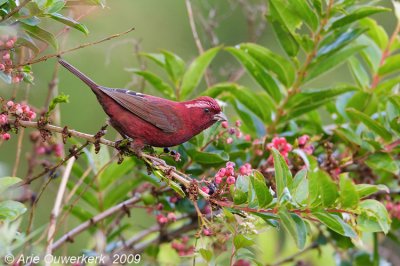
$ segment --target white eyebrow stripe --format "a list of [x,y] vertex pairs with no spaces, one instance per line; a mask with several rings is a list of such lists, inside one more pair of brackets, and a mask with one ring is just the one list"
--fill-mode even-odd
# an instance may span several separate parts
[[186,108],[201,108],[210,107],[209,103],[204,101],[200,101],[198,102],[189,104],[185,104]]

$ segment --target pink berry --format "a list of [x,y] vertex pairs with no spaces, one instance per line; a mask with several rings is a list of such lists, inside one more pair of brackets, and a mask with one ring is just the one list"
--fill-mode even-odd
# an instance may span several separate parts
[[226,167],[230,167],[234,168],[236,165],[234,162],[229,161],[226,163]]
[[52,151],[53,149],[54,153],[57,157],[61,157],[62,156],[63,146],[62,144],[55,144],[52,147]]
[[187,236],[183,236],[182,239],[182,243],[186,244],[189,240],[189,237]]
[[14,102],[10,100],[10,101],[7,102],[7,106],[10,108],[13,107],[14,103]]
[[226,181],[228,185],[229,184],[230,185],[235,184],[235,180],[236,181],[234,176],[229,176]]
[[2,139],[6,141],[10,139],[11,137],[9,133],[5,133],[3,134],[2,135]]
[[44,146],[41,146],[37,147],[35,151],[37,155],[42,155],[46,153],[46,148]]
[[217,175],[221,177],[225,176],[226,172],[226,168],[221,168],[220,170],[219,168]]
[[207,228],[204,228],[203,231],[203,235],[208,236],[212,235],[212,230]]
[[230,128],[228,131],[228,132],[230,135],[234,135],[236,131],[236,129],[234,128]]
[[229,126],[229,125],[227,121],[223,121],[221,124],[222,127],[224,128],[228,128]]
[[158,214],[156,217],[158,223],[161,224],[166,224],[168,222],[168,218],[161,214]]
[[209,194],[209,188],[207,187],[202,187],[201,189],[204,193]]
[[232,144],[233,142],[233,138],[230,137],[226,139],[226,143],[228,144]]
[[174,203],[176,203],[178,201],[178,197],[174,196],[172,196],[171,198],[170,196],[169,202]]
[[299,136],[298,141],[299,145],[303,146],[304,145],[310,140],[310,137],[308,135],[304,135],[300,137]]
[[1,114],[0,117],[0,125],[2,125],[7,124],[8,120],[7,115],[3,114]]
[[175,219],[177,219],[175,214],[173,212],[169,212],[167,215],[167,218],[168,220],[173,222],[177,220]]
[[215,183],[218,184],[222,183],[222,177],[218,176],[216,176],[215,179]]
[[239,173],[242,175],[247,175],[247,168],[245,166],[241,166],[239,169]]
[[227,165],[226,170],[225,176],[229,176],[234,175],[234,170],[233,166],[228,166]]
[[240,127],[242,124],[240,120],[237,120],[235,123],[236,127]]
[[2,58],[4,59],[2,60],[9,60],[10,58],[10,54],[11,53],[8,52],[4,53],[4,54]]
[[5,65],[0,63],[0,70],[2,73],[5,69]]
[[14,41],[12,40],[10,40],[5,43],[6,48],[12,48],[14,45]]
[[251,135],[247,134],[247,136],[246,134],[244,138],[245,140],[246,141],[250,142],[251,140]]
[[36,118],[36,113],[32,111],[29,111],[27,115],[30,121],[31,120],[32,120]]

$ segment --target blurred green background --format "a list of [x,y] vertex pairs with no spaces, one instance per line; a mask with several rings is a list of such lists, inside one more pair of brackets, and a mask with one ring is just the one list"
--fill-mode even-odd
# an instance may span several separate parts
[[[90,30],[90,34],[86,36],[75,30],[60,38],[61,50],[83,43],[98,40],[113,34],[135,27],[134,31],[122,37],[94,46],[87,47],[65,55],[64,58],[84,72],[100,84],[111,87],[126,87],[132,80],[132,74],[125,69],[130,68],[138,68],[138,62],[135,53],[134,43],[139,41],[141,51],[157,53],[161,50],[169,50],[179,55],[187,62],[196,57],[198,52],[192,37],[184,1],[178,0],[119,0],[117,1],[108,1],[106,9],[96,8],[81,20]],[[106,121],[106,116],[89,88],[64,69],[60,68],[59,81],[59,91],[70,96],[70,103],[61,105],[61,125],[88,133],[96,133]],[[236,1],[209,1],[197,0],[192,1],[195,15],[200,13],[206,16],[211,5],[217,11],[216,15],[220,22],[216,30],[220,43],[227,46],[249,41],[245,14]],[[57,60],[51,59],[33,66],[35,81],[29,92],[29,103],[37,107],[42,107],[46,97],[49,83]],[[264,253],[262,257],[264,261],[271,262],[295,252],[295,246],[282,246],[277,237],[281,232],[271,229],[260,235],[260,250]],[[4,143],[0,148],[0,176],[10,175],[15,160],[17,137],[12,134],[12,140]],[[41,207],[36,214],[35,227],[48,221],[49,214],[57,187],[57,182],[54,182],[45,194],[42,201],[48,202],[47,206],[42,202]],[[221,69],[234,70],[238,65],[234,58],[223,52],[218,55],[210,69],[220,77],[219,81],[224,81]],[[324,76],[309,86],[321,87],[336,79],[351,81],[351,76],[346,66],[340,68]],[[258,42],[274,51],[281,52],[270,27],[267,25]],[[314,257],[315,265],[335,265],[332,250],[324,250],[322,258],[317,257],[318,251],[309,252],[307,257]],[[132,230],[139,230],[148,226],[149,222],[144,211],[135,210]],[[17,175],[22,178],[26,175],[27,164],[25,155],[31,148],[26,136],[22,151],[21,164]],[[390,33],[394,24],[394,17],[386,14],[374,16]],[[12,95],[12,88],[4,85],[0,87],[1,96],[7,100]],[[83,233],[75,242],[83,241],[81,247],[75,244],[74,252],[78,253],[88,243]],[[238,82],[251,88],[256,85],[247,75]],[[205,48],[210,48],[210,43],[205,37],[202,27],[197,25]],[[148,62],[148,69],[160,74],[155,64]],[[20,89],[16,101],[23,99],[26,90]],[[114,139],[115,131],[109,127],[107,138]],[[61,28],[60,24],[50,25],[57,33]],[[147,86],[144,93],[155,94],[157,93]],[[258,4],[262,1],[248,0],[253,4]],[[80,7],[80,12],[85,12],[88,7]],[[390,6],[390,2],[386,0],[385,5]],[[71,225],[77,222],[70,219]],[[206,87],[202,83],[201,90]],[[51,48],[47,52],[52,53]]]

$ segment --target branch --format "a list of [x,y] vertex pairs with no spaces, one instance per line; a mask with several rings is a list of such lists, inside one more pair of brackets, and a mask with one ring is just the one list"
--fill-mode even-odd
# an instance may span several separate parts
[[68,53],[79,49],[94,45],[113,39],[124,35],[134,30],[136,28],[132,28],[128,30],[121,33],[115,34],[95,42],[87,43],[82,44],[73,48],[68,49],[57,53],[43,56],[34,60],[29,61],[21,64],[12,66],[12,68],[18,68],[24,66],[30,65],[44,61],[48,60],[48,59],[60,56],[66,53]]
[[[46,251],[46,256],[52,254],[52,245],[54,238],[54,234],[56,230],[56,225],[57,219],[60,213],[60,210],[67,183],[71,173],[72,167],[75,161],[75,157],[71,157],[73,158],[70,158],[66,167],[64,171],[63,175],[58,191],[52,212],[50,216],[50,222],[48,230],[48,235]],[[47,261],[45,265],[50,265]]]
[[73,237],[82,232],[91,226],[94,225],[100,221],[120,211],[125,211],[128,209],[126,208],[131,208],[134,204],[138,203],[141,199],[139,196],[135,196],[112,207],[101,213],[100,213],[89,220],[81,224],[70,231],[57,240],[51,247],[52,252],[53,251],[59,248],[65,241],[73,242]]
[[18,13],[21,8],[22,8],[32,0],[26,0],[23,2],[18,6],[12,10],[1,19],[0,22],[2,22],[13,16],[14,14]]

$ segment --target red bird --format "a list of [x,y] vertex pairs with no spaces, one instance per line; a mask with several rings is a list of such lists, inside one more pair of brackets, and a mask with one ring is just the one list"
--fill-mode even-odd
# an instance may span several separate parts
[[124,137],[129,137],[133,139],[133,146],[136,151],[140,150],[146,145],[157,147],[169,147],[181,144],[189,140],[218,121],[226,121],[227,119],[217,102],[212,98],[203,96],[193,100],[182,102],[177,102],[124,89],[103,87],[97,84],[83,73],[59,57],[59,63],[88,85],[95,94],[98,100],[106,113],[110,118],[110,124]]

